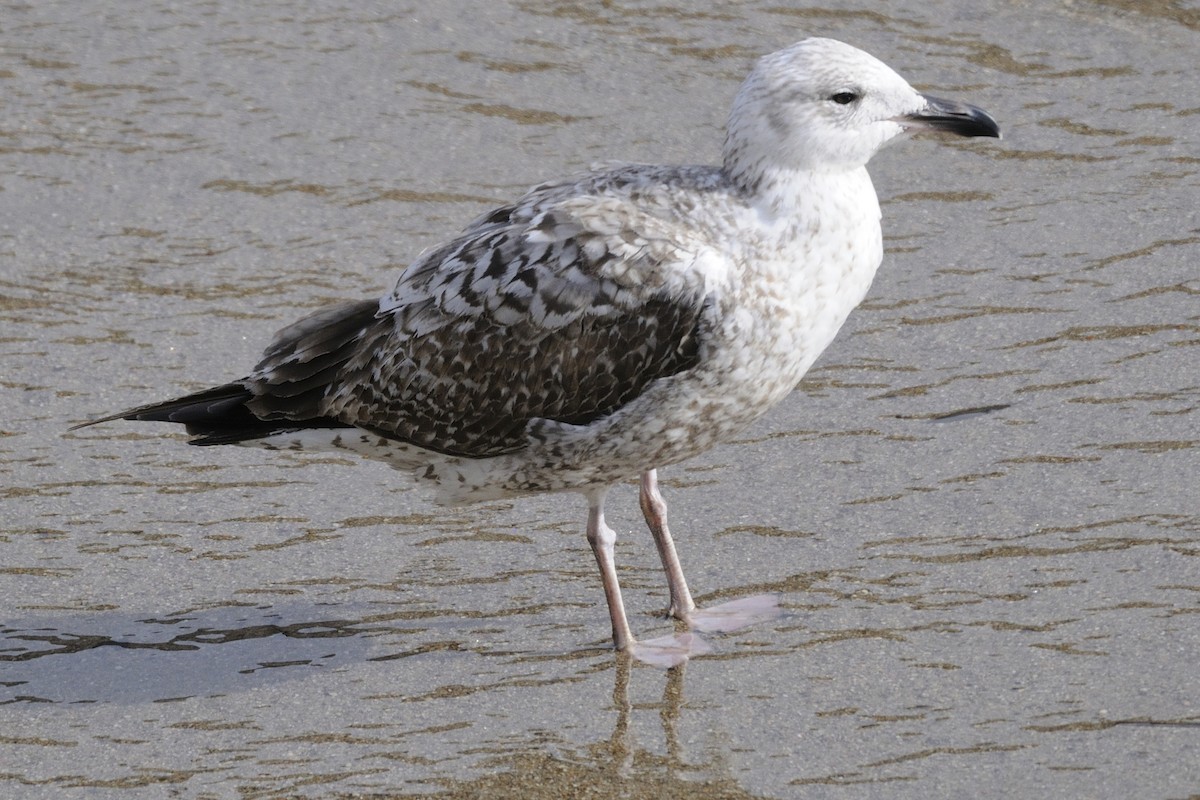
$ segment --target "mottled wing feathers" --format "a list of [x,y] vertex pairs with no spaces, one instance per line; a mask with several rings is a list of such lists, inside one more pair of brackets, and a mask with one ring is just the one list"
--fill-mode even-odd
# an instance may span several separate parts
[[420,336],[461,318],[484,317],[501,326],[526,326],[530,333],[562,327],[588,315],[600,317],[622,310],[631,311],[658,294],[674,295],[684,302],[695,302],[703,287],[685,284],[683,268],[696,256],[673,238],[666,222],[636,210],[627,198],[591,196],[505,207],[484,218],[457,239],[424,256],[402,274],[393,293],[381,303],[381,311],[394,313],[401,329]]
[[254,396],[249,405],[256,416],[265,419],[286,419],[296,421],[331,416],[328,401],[330,391],[345,384],[347,378],[345,366],[387,325],[377,319],[378,302],[373,300],[347,302],[322,309],[280,330],[253,372],[244,382]]
[[375,340],[348,363],[339,384],[332,387],[328,402],[329,412],[341,420],[439,452],[474,457],[490,456],[518,450],[526,444],[525,429],[530,420],[542,418],[582,425],[619,408],[638,395],[654,379],[690,368],[697,360],[700,308],[655,301],[637,314],[627,313],[583,318],[552,331],[534,330],[528,322],[501,327],[483,316],[462,320],[420,337],[395,329]]
[[[526,445],[528,423],[540,419],[583,425],[623,407],[657,379],[689,369],[699,361],[708,287],[692,265],[706,246],[697,233],[679,230],[662,206],[662,180],[631,170],[596,174],[587,181],[542,185],[517,202],[481,217],[458,238],[422,257],[404,271],[394,291],[381,301],[348,302],[321,310],[281,330],[251,374],[241,381],[110,417],[178,421],[200,437],[195,444],[224,444],[307,428],[356,427],[447,454],[479,458],[517,451]],[[659,192],[634,197],[651,185]]]
[[[635,232],[621,216],[622,202],[572,196],[558,201],[552,189],[534,202],[502,208],[479,220],[459,238],[426,255],[404,272],[394,292],[376,307],[373,303],[348,304],[318,313],[283,330],[246,383],[255,396],[247,405],[260,418],[296,420],[325,417],[444,453],[474,457],[497,455],[524,447],[526,424],[536,418],[583,424],[616,410],[640,394],[651,381],[690,368],[699,357],[699,325],[704,308],[703,286],[674,281],[663,268],[668,261],[684,264],[691,254]],[[642,230],[662,223],[641,219]]]

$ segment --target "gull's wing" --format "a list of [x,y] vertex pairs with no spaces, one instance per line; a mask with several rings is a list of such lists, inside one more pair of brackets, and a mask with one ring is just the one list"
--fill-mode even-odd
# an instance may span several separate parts
[[244,404],[256,419],[300,423],[291,427],[353,425],[439,452],[474,457],[497,455],[524,447],[527,423],[538,418],[585,425],[638,397],[652,381],[692,368],[700,359],[708,288],[697,260],[712,257],[703,241],[689,239],[629,190],[582,193],[566,184],[539,187],[517,203],[482,217],[457,239],[425,255],[403,273],[394,291],[378,304],[349,304],[320,312],[282,330],[252,374],[242,382],[251,396]]

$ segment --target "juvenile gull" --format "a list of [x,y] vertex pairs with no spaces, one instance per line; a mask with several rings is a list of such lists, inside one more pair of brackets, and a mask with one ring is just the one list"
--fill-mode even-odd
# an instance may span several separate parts
[[[680,567],[656,479],[656,468],[689,458],[738,433],[792,390],[864,296],[883,255],[879,205],[865,165],[881,146],[910,131],[935,130],[966,136],[1000,136],[996,121],[977,107],[920,95],[892,70],[868,54],[835,40],[810,38],[761,59],[738,91],[729,117],[721,166],[624,166],[539,185],[522,197],[475,220],[458,237],[427,252],[404,270],[390,295],[326,308],[281,330],[248,377],[194,394],[121,412],[84,425],[119,419],[183,422],[195,445],[250,444],[282,449],[336,448],[387,461],[434,485],[439,503],[458,504],[546,491],[578,491],[588,499],[587,537],[599,565],[616,647],[654,661],[653,648],[637,644],[627,622],[614,563],[615,534],[604,521],[604,498],[613,484],[640,474],[640,504],[666,572],[672,617],[697,624],[699,616]],[[689,633],[662,643],[686,653]]]

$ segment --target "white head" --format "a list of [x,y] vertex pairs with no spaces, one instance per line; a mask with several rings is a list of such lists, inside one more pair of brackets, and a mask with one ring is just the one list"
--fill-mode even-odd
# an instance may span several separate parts
[[730,116],[724,150],[724,168],[747,188],[776,172],[803,170],[814,171],[859,169],[883,146],[906,131],[934,128],[969,136],[999,136],[998,126],[986,113],[974,107],[923,96],[884,63],[864,52],[834,39],[810,38],[762,58],[738,91]]

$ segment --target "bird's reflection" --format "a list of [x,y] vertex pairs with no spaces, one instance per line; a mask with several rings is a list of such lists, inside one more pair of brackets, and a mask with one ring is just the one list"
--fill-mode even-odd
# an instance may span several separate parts
[[[612,701],[618,716],[608,741],[598,741],[564,765],[577,785],[605,785],[604,797],[687,797],[692,800],[753,798],[728,773],[718,752],[692,753],[690,762],[679,734],[684,718],[686,661],[663,671],[648,669],[635,670],[639,659],[620,652],[615,659]],[[663,738],[663,747],[639,747],[634,741],[635,711],[646,711],[657,707]],[[637,680],[664,680],[659,703],[634,704],[631,698],[631,682]],[[550,772],[539,757],[530,757],[528,766],[541,767],[543,775]],[[551,796],[535,793],[535,797]]]
[[[634,709],[629,692],[633,665],[637,660],[631,655],[622,652],[617,654],[615,661],[613,703],[618,712],[617,720],[608,744],[615,774],[627,776],[634,771],[634,757],[636,750],[631,740],[630,728]],[[677,730],[683,707],[684,682],[687,665],[686,660],[665,670],[665,681],[658,709],[665,740],[667,767],[688,769],[683,762]]]

